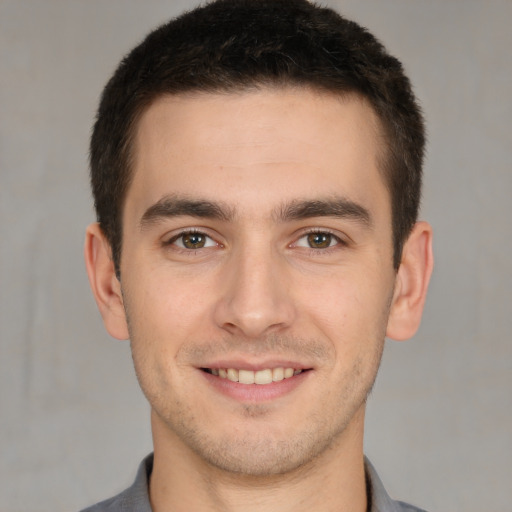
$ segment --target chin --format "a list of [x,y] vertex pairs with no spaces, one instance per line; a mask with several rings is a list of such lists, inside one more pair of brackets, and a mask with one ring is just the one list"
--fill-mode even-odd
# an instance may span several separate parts
[[196,445],[195,450],[201,458],[214,467],[225,472],[250,477],[270,477],[283,474],[293,473],[308,464],[330,446],[330,441],[318,442],[308,446],[303,439],[295,442],[293,440],[277,441],[262,438],[258,440],[253,439],[247,440],[243,439],[227,441],[216,446],[210,446],[205,450],[199,450]]
[[249,428],[238,425],[224,425],[221,432],[199,428],[193,429],[173,428],[175,434],[184,446],[209,466],[230,474],[249,477],[270,477],[285,474],[292,474],[311,464],[324,453],[337,444],[337,440],[341,439],[346,430],[346,423],[323,425],[312,422],[299,428],[288,424],[285,429],[267,424],[263,421],[256,421]]

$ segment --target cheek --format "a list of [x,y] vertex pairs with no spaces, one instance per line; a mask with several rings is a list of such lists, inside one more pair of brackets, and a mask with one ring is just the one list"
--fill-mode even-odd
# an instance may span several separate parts
[[346,268],[342,275],[334,273],[321,279],[317,278],[313,286],[304,281],[301,288],[305,291],[301,298],[303,314],[329,339],[335,344],[338,352],[357,351],[367,343],[383,340],[389,311],[389,304],[392,293],[392,286],[389,279],[383,279],[382,273],[368,271],[358,275]]
[[[184,309],[180,301],[180,295],[173,294],[163,282],[153,282],[147,279],[137,287],[130,286],[129,291],[124,294],[130,335],[132,356],[137,377],[143,391],[150,403],[155,404],[159,403],[162,398],[162,390],[175,387],[173,381],[176,375],[176,355],[184,341],[188,338],[185,322],[186,313],[190,314],[192,308]],[[170,396],[165,399],[170,401]]]
[[207,305],[207,298],[205,293],[200,291],[201,283],[193,282],[187,279],[155,272],[145,274],[143,282],[130,284],[127,288],[126,299],[126,305],[131,327],[135,334],[153,338],[157,340],[163,338],[168,343],[190,335],[190,331],[201,327]]

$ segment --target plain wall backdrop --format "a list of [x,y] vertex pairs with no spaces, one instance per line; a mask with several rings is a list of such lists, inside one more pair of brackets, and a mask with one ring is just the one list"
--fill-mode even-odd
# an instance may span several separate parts
[[[88,184],[88,140],[100,92],[122,56],[152,29],[195,3],[191,1],[135,0],[0,0],[0,511],[5,512],[73,511],[116,493],[131,483],[139,461],[151,448],[148,407],[134,377],[128,343],[111,340],[105,332],[88,287],[82,255],[84,229],[94,218]],[[436,266],[422,326],[415,339],[405,343],[387,342],[381,371],[368,408],[366,450],[392,495],[434,511],[503,512],[512,508],[512,427],[512,205],[512,2],[508,0],[333,0],[327,4],[368,27],[403,62],[423,106],[428,125],[429,137],[422,216],[434,225]]]

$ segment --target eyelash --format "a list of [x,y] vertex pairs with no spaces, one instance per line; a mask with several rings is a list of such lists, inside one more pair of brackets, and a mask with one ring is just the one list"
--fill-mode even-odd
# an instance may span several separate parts
[[323,254],[329,253],[334,250],[347,246],[349,244],[343,239],[337,235],[329,229],[321,228],[314,228],[306,231],[302,233],[300,237],[298,237],[296,241],[291,244],[291,246],[297,246],[298,241],[312,234],[329,235],[337,242],[333,245],[322,249],[321,248],[303,247],[303,249],[308,250],[312,254],[316,256],[320,256]]
[[[347,246],[347,242],[333,232],[328,229],[314,228],[303,232],[295,241],[288,245],[289,248],[298,247],[307,251],[312,255],[319,256]],[[192,255],[203,249],[207,249],[213,247],[212,245],[205,247],[200,247],[196,249],[181,247],[175,244],[179,239],[187,236],[200,235],[215,243],[215,247],[222,248],[224,245],[218,242],[212,237],[203,231],[193,228],[191,229],[184,230],[174,235],[170,239],[163,241],[163,246],[168,247],[175,245],[173,249],[187,254]],[[301,246],[297,245],[299,241],[311,234],[327,235],[333,238],[336,243],[324,248],[317,248]]]
[[[216,246],[223,247],[220,243],[215,241],[213,237],[212,237],[203,231],[193,228],[184,230],[173,236],[169,239],[164,241],[163,244],[165,246],[172,246],[177,241],[181,238],[187,236],[199,235],[209,239],[214,242]],[[189,249],[175,245],[176,249],[183,251],[187,253],[194,253],[201,248],[195,250],[193,249]]]

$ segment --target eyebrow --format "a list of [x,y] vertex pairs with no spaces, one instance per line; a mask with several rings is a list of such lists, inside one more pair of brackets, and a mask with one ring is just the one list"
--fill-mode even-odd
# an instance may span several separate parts
[[[352,220],[366,227],[372,227],[372,218],[368,209],[357,203],[342,197],[334,197],[329,199],[301,200],[294,200],[284,204],[274,210],[271,217],[278,222],[286,222],[318,217],[331,217]],[[193,199],[171,195],[166,195],[146,210],[140,220],[141,231],[164,219],[173,217],[186,216],[226,221],[233,220],[236,213],[235,209],[221,203],[202,199]]]
[[357,203],[342,197],[333,197],[333,198],[313,200],[295,200],[282,206],[276,213],[275,217],[282,222],[318,217],[332,217],[352,220],[369,228],[372,226],[372,218],[369,210],[363,206]]
[[165,196],[147,209],[141,218],[140,223],[141,230],[166,218],[186,216],[201,218],[207,218],[225,221],[230,221],[234,216],[234,210],[219,203],[206,200],[198,199],[197,200],[179,197],[170,195],[172,196]]

